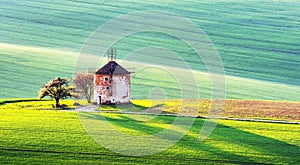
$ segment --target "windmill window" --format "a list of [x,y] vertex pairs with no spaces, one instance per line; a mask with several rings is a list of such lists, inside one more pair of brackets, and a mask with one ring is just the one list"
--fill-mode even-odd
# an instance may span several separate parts
[[106,89],[109,89],[109,87],[106,87]]
[[105,77],[105,81],[107,82],[108,81],[108,77]]

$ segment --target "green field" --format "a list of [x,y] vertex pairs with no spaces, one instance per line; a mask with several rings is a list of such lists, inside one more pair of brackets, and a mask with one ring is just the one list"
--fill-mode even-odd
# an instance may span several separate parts
[[[68,51],[55,49],[23,46],[20,46],[8,44],[0,44],[1,53],[6,55],[1,56],[2,65],[1,63],[0,67],[2,71],[0,75],[1,89],[0,98],[12,98],[37,97],[38,91],[42,84],[57,76],[62,76],[71,77],[73,73],[73,66],[76,60],[76,53]],[[231,76],[226,76],[226,99],[248,99],[279,100],[300,101],[300,87],[298,86],[277,83],[251,79]],[[177,81],[170,73],[165,71],[159,67],[150,67],[139,71],[132,79],[131,94],[134,99],[148,99],[148,95],[152,88],[161,88],[165,93],[168,98],[181,98],[180,94],[181,88]],[[194,76],[194,80],[185,79],[185,74],[191,74],[190,71],[181,70],[181,73],[178,78],[186,81],[182,84],[188,86],[193,82],[198,82],[188,88],[198,87],[200,98],[211,98],[211,82],[210,77],[207,73],[198,71],[193,71]],[[122,62],[126,66],[131,66],[132,63],[128,62]],[[169,68],[169,71],[174,72],[178,72],[173,68]],[[41,63],[44,63],[48,66],[41,65]],[[144,64],[141,62],[138,67]],[[134,66],[138,66],[135,62]],[[195,90],[193,89],[185,89],[188,90]]]
[[[199,133],[205,119],[196,119],[193,125],[184,137],[173,146],[159,153],[148,156],[135,157],[120,155],[110,151],[95,142],[87,133],[84,129],[79,119],[80,115],[89,115],[93,116],[95,120],[101,120],[100,116],[105,117],[108,122],[118,131],[134,136],[143,136],[156,133],[169,126],[175,119],[175,117],[167,116],[158,116],[154,117],[150,116],[151,120],[144,121],[134,120],[134,115],[103,113],[83,113],[64,111],[46,110],[54,101],[43,101],[41,102],[30,102],[8,103],[0,106],[0,152],[1,150],[0,159],[1,164],[66,164],[70,163],[89,164],[99,163],[148,164],[204,164],[274,164],[296,164],[300,162],[299,156],[300,148],[300,126],[297,124],[282,124],[220,120],[216,128],[209,138],[204,141],[198,141]],[[109,136],[109,132],[104,131],[100,133]],[[69,105],[69,100],[63,102]]]
[[[109,113],[86,113],[74,111],[73,100],[65,100],[60,103],[69,105],[63,110],[53,108],[54,100],[37,101],[38,91],[42,84],[55,77],[66,77],[70,79],[78,69],[77,64],[85,60],[91,63],[80,69],[85,71],[98,68],[106,61],[96,62],[104,55],[99,52],[109,49],[98,42],[114,39],[93,36],[94,32],[108,21],[125,14],[141,11],[164,11],[174,13],[193,22],[206,33],[217,50],[224,65],[226,94],[223,117],[237,117],[270,120],[279,120],[300,121],[300,42],[300,1],[296,0],[244,0],[200,0],[179,1],[173,0],[161,1],[117,0],[113,1],[99,0],[69,0],[65,1],[57,0],[46,1],[40,0],[1,0],[0,5],[0,153],[0,164],[152,164],[300,164],[300,124],[287,124],[225,120],[219,120],[215,129],[205,141],[199,141],[199,133],[206,119],[178,117],[188,122],[194,121],[192,126],[177,143],[163,151],[149,156],[128,156],[116,153],[98,144],[87,132],[81,119],[85,117],[98,123],[103,122],[103,117],[119,132],[136,137],[141,137],[161,132],[167,128],[175,128],[174,133],[183,133],[184,124],[173,127],[168,127],[175,121],[177,117],[163,115],[156,116],[146,115],[121,114],[117,107],[105,106],[99,108]],[[138,112],[148,107],[159,105],[163,107],[163,113],[179,113],[182,99],[189,99],[184,106],[192,110],[197,109],[197,116],[207,116],[213,100],[211,76],[206,66],[189,44],[179,38],[157,31],[142,31],[122,38],[112,45],[117,51],[117,62],[133,71],[131,82],[131,98]],[[167,52],[142,54],[142,48],[154,49],[162,48],[177,54],[189,67],[183,67]],[[125,145],[118,144],[114,137],[103,139],[119,149],[125,151],[134,145],[125,141]],[[160,26],[160,21],[166,21],[161,17],[154,21],[156,25],[172,30],[178,22],[169,20]],[[100,124],[101,134],[105,137],[111,136],[112,132]],[[95,42],[85,49],[84,45],[89,37]],[[81,54],[89,55],[87,59],[80,59]],[[180,29],[186,32],[192,29]],[[127,28],[120,26],[121,31]],[[84,105],[84,101],[76,100]],[[129,105],[122,107],[127,110]],[[127,22],[134,23],[136,19]],[[144,20],[142,16],[136,18]],[[164,139],[175,138],[171,136]],[[150,101],[159,102],[154,104]]]
[[[172,12],[189,19],[203,29],[215,45],[222,59],[226,75],[227,95],[228,99],[257,99],[280,100],[299,100],[300,81],[299,76],[300,71],[299,40],[300,33],[299,22],[300,16],[298,10],[300,3],[296,1],[278,1],[268,0],[257,2],[250,0],[241,2],[236,0],[194,1],[183,2],[171,1],[163,3],[157,0],[142,2],[132,0],[128,1],[92,1],[86,2],[74,0],[70,1],[64,1],[54,0],[50,2],[38,0],[29,1],[3,0],[0,6],[0,57],[0,84],[0,98],[23,97],[36,97],[40,85],[57,76],[66,77],[72,77],[78,54],[85,41],[97,28],[109,20],[126,13],[147,10],[158,10]],[[186,61],[193,70],[200,73],[195,75],[199,81],[200,98],[210,98],[209,80],[202,73],[207,74],[205,66],[189,46],[167,35],[153,32],[144,32],[129,36],[115,43],[118,53],[118,59],[122,59],[136,49],[151,46],[161,46],[178,54]],[[148,83],[154,81],[156,85],[166,90],[170,98],[178,97],[176,89],[170,90],[159,79],[151,80],[145,79],[145,75],[141,71],[134,81],[141,86],[133,86],[132,95],[138,99],[146,98],[149,90],[152,86]],[[164,66],[169,66],[167,58],[154,61],[142,61],[142,62]],[[89,53],[97,55],[98,50],[90,49]],[[136,57],[136,62],[141,62],[140,58]],[[127,68],[135,68],[131,65],[126,65]],[[155,77],[158,73],[150,72]]]

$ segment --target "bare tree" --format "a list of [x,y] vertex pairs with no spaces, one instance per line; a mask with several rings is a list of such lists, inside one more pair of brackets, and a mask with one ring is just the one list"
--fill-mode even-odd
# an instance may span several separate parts
[[75,78],[72,79],[72,82],[75,86],[75,92],[80,94],[81,95],[85,97],[89,104],[90,102],[91,104],[91,99],[93,94],[94,88],[94,75],[93,73],[83,72],[78,72],[76,73],[75,74]]

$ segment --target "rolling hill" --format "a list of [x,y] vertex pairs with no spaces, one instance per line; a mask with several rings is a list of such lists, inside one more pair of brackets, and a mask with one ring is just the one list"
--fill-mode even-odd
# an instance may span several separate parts
[[[127,1],[106,1],[92,0],[87,2],[76,0],[66,1],[52,0],[51,2],[39,0],[2,0],[0,7],[0,66],[1,70],[0,77],[0,98],[17,97],[36,97],[40,85],[57,76],[71,77],[80,51],[87,38],[100,26],[112,19],[127,13],[146,10],[160,10],[175,13],[192,21],[204,31],[215,45],[223,62],[226,75],[227,98],[234,99],[257,99],[298,101],[300,88],[300,58],[299,54],[300,50],[300,14],[298,10],[300,3],[296,1],[275,1],[269,0],[257,2],[250,0],[241,2],[236,0],[196,1],[186,1],[182,2],[174,1],[163,2],[156,0],[142,2],[133,0]],[[118,59],[122,60],[127,55],[136,50],[143,47],[160,46],[177,53],[186,61],[193,71],[200,93],[200,98],[210,98],[210,83],[205,66],[188,45],[184,44],[179,40],[167,35],[153,32],[142,32],[125,37],[114,45],[118,50]],[[165,90],[168,97],[178,97],[178,87],[175,80],[164,80],[164,74],[158,78],[154,76],[145,76],[162,74],[161,70],[151,68],[137,72],[133,80],[139,87],[133,86],[133,96],[137,98],[145,98],[154,84]],[[169,66],[163,57],[159,64],[163,66]],[[138,56],[134,62],[147,63],[147,61],[139,61]],[[97,54],[96,50],[91,50],[92,55]],[[125,67],[132,67],[130,63]]]
[[[24,97],[37,97],[37,92],[42,84],[46,82],[50,79],[57,76],[61,76],[72,77],[74,66],[77,59],[77,53],[69,51],[49,48],[32,47],[6,44],[0,44],[1,53],[5,55],[1,57],[2,63],[0,67],[2,71],[1,75],[1,92],[0,94],[1,98]],[[194,90],[193,87],[197,87],[199,91],[199,98],[211,98],[211,83],[210,74],[199,71],[180,70],[180,75],[175,79],[171,73],[179,71],[175,68],[161,67],[152,66],[143,69],[136,73],[132,79],[132,97],[136,99],[143,99],[149,97],[149,92],[154,88],[159,88],[165,92],[166,97],[171,98],[177,98],[181,97],[182,85],[189,86],[187,90]],[[275,100],[281,100],[296,101],[300,100],[300,96],[298,94],[300,91],[300,87],[296,86],[290,85],[251,79],[232,76],[226,76],[226,99],[252,99]],[[191,80],[185,80],[184,84],[178,84],[177,79],[185,79],[185,74],[190,74],[192,73],[195,78]],[[127,66],[132,66],[141,67],[137,65],[143,66],[143,63],[135,63],[128,61],[120,61],[120,64]],[[164,69],[169,69],[167,73]],[[198,84],[190,84],[194,82]]]

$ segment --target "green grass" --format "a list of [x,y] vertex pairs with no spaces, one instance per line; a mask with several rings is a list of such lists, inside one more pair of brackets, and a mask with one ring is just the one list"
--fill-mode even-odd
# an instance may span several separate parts
[[[261,163],[284,164],[297,164],[300,160],[298,156],[300,149],[300,125],[286,124],[262,123],[221,120],[212,134],[204,141],[198,140],[200,130],[204,120],[202,119],[196,119],[192,127],[181,140],[169,148],[159,153],[153,155],[141,157],[124,156],[110,151],[95,142],[87,133],[84,129],[79,118],[80,115],[88,115],[93,117],[96,123],[104,117],[117,130],[126,134],[134,136],[143,136],[157,133],[168,127],[175,119],[175,117],[167,116],[148,116],[152,120],[138,120],[136,115],[115,114],[107,113],[81,113],[65,111],[58,111],[38,109],[51,103],[47,101],[39,102],[8,103],[0,106],[0,149],[1,153],[0,158],[1,163],[8,164],[30,164],[34,163],[39,164],[65,164],[69,163],[90,164],[98,163],[151,164],[178,164],[187,163],[191,164],[195,163],[218,164],[254,164]],[[103,131],[108,137],[111,131]],[[36,109],[31,111],[29,105]],[[26,104],[28,107],[17,107]],[[119,146],[121,148],[126,149],[125,146]],[[100,125],[99,129],[103,129]]]
[[[46,99],[42,100],[34,99],[6,99],[0,101],[0,109],[3,110],[12,110],[10,109],[17,110],[54,110],[56,109],[52,107],[55,105],[55,101],[54,100]],[[75,108],[75,106],[73,106],[74,101],[72,100],[60,100],[60,104],[64,104],[68,106],[70,108]],[[78,101],[78,100],[75,102],[80,103],[83,105],[87,105],[86,101]],[[59,110],[58,108],[57,110]]]
[[[3,0],[0,7],[0,16],[1,20],[0,27],[0,53],[0,67],[1,71],[0,78],[0,98],[23,97],[36,97],[38,89],[42,84],[57,76],[66,77],[71,77],[76,63],[78,53],[86,40],[97,28],[109,20],[126,13],[144,10],[160,10],[172,12],[192,20],[207,33],[219,52],[222,59],[227,77],[227,95],[229,99],[258,99],[281,100],[299,100],[299,86],[300,82],[299,75],[299,34],[299,14],[298,9],[300,5],[298,1],[277,1],[267,0],[259,3],[249,0],[243,2],[235,0],[195,1],[184,2],[170,1],[163,3],[157,0],[142,2],[134,0],[128,1],[91,1],[87,2],[79,1],[63,1],[55,0],[50,3],[39,0],[29,1]],[[203,63],[191,48],[183,42],[165,34],[150,32],[132,34],[115,43],[118,50],[118,59],[122,59],[136,49],[149,46],[162,46],[179,54],[194,70],[206,73],[206,69]],[[135,81],[142,86],[133,87],[133,96],[148,99],[146,94],[152,87],[148,84],[156,84],[165,88],[167,82],[163,83],[159,79],[145,78],[147,70],[139,74]],[[210,98],[209,82],[203,74],[196,75],[201,91],[201,98]],[[136,62],[166,66],[172,66],[167,57],[157,60],[145,61],[143,55],[134,58]],[[172,90],[166,89],[169,97],[178,97],[178,92],[173,84]],[[98,50],[92,49],[87,52],[97,54]],[[124,67],[133,68],[133,64]],[[150,74],[157,76],[157,71]]]
[[[300,3],[295,0],[284,1],[268,0],[258,2],[251,0],[242,1],[228,0],[200,1],[196,0],[179,2],[171,0],[162,2],[157,0],[143,2],[135,0],[125,1],[103,1],[93,0],[88,2],[51,0],[51,2],[39,0],[2,0],[0,7],[0,98],[36,98],[39,87],[54,77],[72,77],[79,51],[86,40],[97,28],[111,19],[126,13],[144,10],[159,10],[173,12],[191,20],[204,30],[215,45],[223,61],[226,75],[226,99],[251,99],[300,101],[299,39],[300,33],[299,22],[300,15],[299,11]],[[0,100],[0,164],[96,164],[120,163],[129,164],[199,164],[256,164],[260,163],[285,164],[299,164],[300,138],[299,125],[245,122],[221,120],[217,127],[208,139],[202,142],[197,141],[204,119],[196,119],[191,129],[178,143],[164,151],[151,156],[133,157],[116,154],[97,144],[84,130],[76,112],[52,110],[53,101],[26,101],[14,103],[14,100]],[[199,91],[199,98],[211,98],[211,81],[203,63],[188,45],[167,35],[153,32],[144,32],[125,37],[114,45],[118,50],[118,60],[139,48],[151,46],[161,46],[178,54],[186,61],[193,70],[196,82],[185,77],[191,72],[184,70],[179,78],[187,80],[181,85],[187,86],[187,90]],[[155,96],[160,99],[181,97],[180,87],[170,73],[158,67],[141,69],[132,79],[132,97],[138,99],[148,99]],[[104,117],[120,132],[136,136],[148,135],[159,132],[173,122],[175,117],[161,116],[144,116],[153,119],[145,121],[135,120],[142,116],[104,113],[100,114],[86,113],[96,119]],[[143,60],[146,55],[142,54],[133,59],[141,66],[151,64],[162,66],[173,66],[168,56],[161,55],[160,59]],[[132,68],[137,64],[123,61],[125,67]],[[91,49],[87,52],[96,56],[99,50]],[[150,102],[140,102],[140,106],[151,107]],[[66,100],[61,103],[72,107],[72,101]],[[169,112],[177,111],[172,102]],[[166,68],[171,72],[175,68]],[[126,146],[117,146],[124,150]],[[191,83],[199,85],[194,88]],[[206,104],[201,108],[207,108]]]

